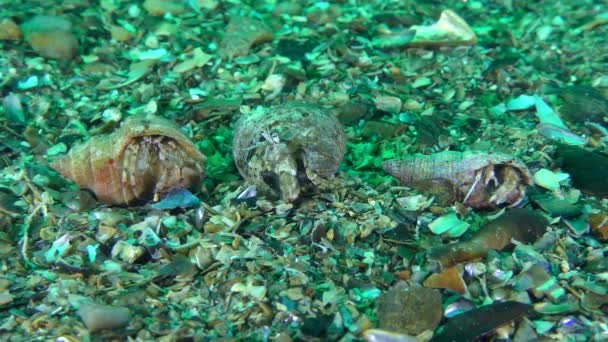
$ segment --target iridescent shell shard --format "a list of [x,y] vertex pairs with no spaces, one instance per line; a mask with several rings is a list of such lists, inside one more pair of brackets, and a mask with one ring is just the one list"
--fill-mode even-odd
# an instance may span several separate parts
[[112,134],[92,137],[84,143],[72,148],[67,155],[55,161],[51,166],[65,177],[71,179],[82,188],[91,189],[101,202],[120,205],[150,200],[173,188],[187,188],[200,183],[204,176],[205,156],[200,153],[192,142],[172,122],[160,117],[151,116],[147,117],[130,117]]
[[512,207],[518,205],[525,196],[525,187],[531,184],[531,176],[524,163],[512,156],[499,153],[488,153],[476,151],[457,152],[453,151],[446,151],[434,154],[409,156],[400,160],[390,160],[383,163],[384,170],[399,180],[403,185],[416,186],[416,183],[428,180],[445,179],[450,181],[460,192],[459,197],[463,204],[475,209],[490,209],[507,206]]
[[343,130],[338,120],[332,113],[313,103],[305,102],[291,102],[268,108],[258,108],[239,119],[236,123],[234,129],[233,153],[236,165],[242,176],[260,190],[277,194],[287,201],[293,201],[299,197],[302,191],[308,191],[311,187],[326,188],[331,186],[329,181],[334,175],[343,157],[345,149],[345,138]]

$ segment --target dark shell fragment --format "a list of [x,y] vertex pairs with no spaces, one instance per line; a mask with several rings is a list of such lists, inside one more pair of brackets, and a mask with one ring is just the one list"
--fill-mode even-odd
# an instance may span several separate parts
[[558,147],[557,151],[557,155],[561,163],[561,169],[569,174],[574,186],[584,192],[596,196],[604,197],[608,196],[608,182],[605,181],[608,177],[608,157],[604,154],[587,150],[583,148],[572,146],[563,145]]
[[510,245],[512,240],[516,240],[523,243],[530,243],[534,241],[544,233],[549,222],[543,215],[536,211],[523,208],[516,208],[507,212],[495,220],[486,224],[473,234],[470,240],[441,246],[432,249],[428,254],[429,260],[436,262],[443,268],[447,268],[457,264],[474,260],[484,257],[490,250],[501,250]]
[[449,320],[445,325],[443,330],[430,341],[435,342],[462,341],[473,341],[492,333],[497,328],[513,321],[519,320],[528,315],[532,312],[533,307],[529,305],[513,301],[507,301],[505,302],[499,302],[460,314]]

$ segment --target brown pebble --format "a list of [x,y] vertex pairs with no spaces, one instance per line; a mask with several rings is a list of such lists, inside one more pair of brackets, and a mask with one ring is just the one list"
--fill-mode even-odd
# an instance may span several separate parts
[[355,102],[349,102],[336,109],[336,114],[341,123],[348,125],[356,124],[365,116],[366,116],[369,110],[369,106],[363,103]]
[[0,22],[0,40],[16,40],[21,39],[22,33],[19,27],[10,19],[5,19]]
[[168,13],[170,13],[173,15],[177,15],[186,12],[187,8],[177,1],[157,0],[146,0],[143,5],[143,6],[147,11],[150,15],[159,16],[163,16]]
[[27,41],[35,52],[44,57],[55,59],[66,60],[72,59],[76,54],[78,47],[78,40],[71,32],[55,30],[52,31],[31,32],[27,38]]
[[437,290],[426,288],[420,286],[408,287],[403,282],[398,284],[378,298],[378,306],[377,313],[379,328],[382,329],[403,334],[417,335],[427,330],[433,331],[438,325],[442,317],[442,301],[440,292]]
[[237,56],[243,56],[248,54],[251,47],[266,41],[272,40],[273,35],[269,27],[264,23],[254,19],[238,17],[233,17],[230,21],[226,28],[224,37],[219,45],[218,53],[221,57],[231,59]]
[[110,28],[111,37],[115,40],[119,42],[126,42],[130,40],[132,36],[132,34],[121,26],[113,25]]
[[93,63],[84,64],[82,67],[82,71],[83,75],[92,75],[99,76],[114,72],[117,71],[115,67],[109,64],[101,62],[91,62]]

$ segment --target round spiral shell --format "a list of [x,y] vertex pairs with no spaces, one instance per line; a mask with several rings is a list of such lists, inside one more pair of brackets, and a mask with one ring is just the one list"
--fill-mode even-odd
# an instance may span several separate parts
[[345,151],[345,136],[341,125],[333,113],[311,102],[294,101],[268,108],[259,108],[240,118],[236,123],[234,129],[233,154],[236,165],[241,175],[259,188],[277,192],[287,201],[293,201],[298,197],[302,188],[308,183],[321,188],[329,186],[326,181],[333,177],[341,162]]
[[82,188],[91,189],[100,201],[110,204],[121,205],[150,200],[157,195],[175,187],[187,188],[200,183],[204,177],[205,156],[199,152],[191,141],[171,121],[155,116],[146,117],[128,117],[119,128],[111,134],[93,137],[82,144],[73,147],[67,154],[54,162],[51,166],[65,177],[71,179]]

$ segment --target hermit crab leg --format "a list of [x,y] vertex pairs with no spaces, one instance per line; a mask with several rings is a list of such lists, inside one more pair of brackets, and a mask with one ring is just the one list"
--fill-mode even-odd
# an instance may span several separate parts
[[[500,205],[501,204],[509,201],[509,197],[513,195],[514,191],[521,193],[523,190],[521,184],[521,178],[519,174],[513,167],[508,167],[503,170],[502,176],[503,178],[503,183],[496,191],[492,196],[490,200]],[[518,205],[522,201],[520,200],[509,206],[514,206]]]
[[128,204],[129,200],[132,197],[128,194],[129,180],[129,163],[131,159],[132,155],[132,144],[128,144],[122,156],[122,161],[120,171],[121,176],[120,187],[121,192],[122,196],[124,202]]
[[138,190],[137,184],[138,180],[136,176],[137,169],[136,166],[138,159],[139,152],[141,149],[141,145],[138,143],[133,143],[129,145],[125,154],[126,166],[128,170],[128,181],[124,188],[128,187],[133,195],[133,199],[138,199],[140,194]]
[[463,201],[463,203],[467,203],[468,199],[476,192],[481,185],[481,180],[483,175],[483,171],[480,171],[476,173],[475,179],[469,190],[466,195]]
[[155,183],[153,199],[155,201],[159,200],[160,193],[166,186],[167,181],[171,173],[169,167],[169,159],[172,153],[165,154],[166,149],[162,147],[156,148],[156,152],[155,157],[157,159],[156,163],[160,173]]

